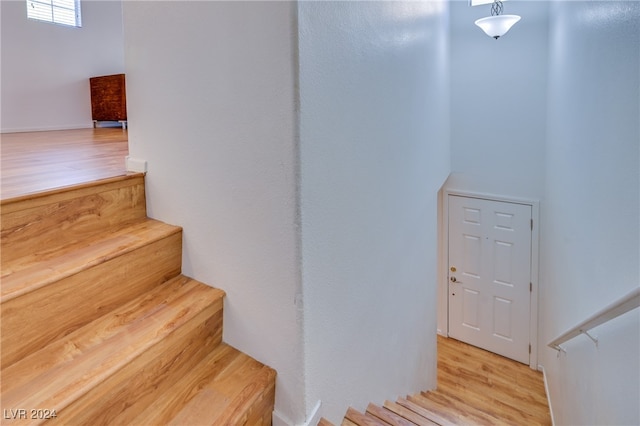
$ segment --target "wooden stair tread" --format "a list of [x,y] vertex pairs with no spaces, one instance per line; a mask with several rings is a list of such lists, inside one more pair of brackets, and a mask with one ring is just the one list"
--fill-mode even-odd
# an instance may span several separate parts
[[462,406],[451,406],[447,405],[433,396],[431,392],[420,395],[407,396],[407,400],[426,409],[440,418],[451,424],[465,424],[484,425],[493,424],[485,418],[477,415],[470,407]]
[[443,416],[439,413],[417,404],[407,399],[399,398],[397,401],[398,404],[428,419],[441,426],[448,426],[456,424],[456,420],[451,418],[447,415]]
[[431,426],[439,424],[432,420],[396,402],[386,401],[385,400],[384,407],[385,408],[402,417],[420,426]]
[[416,426],[416,424],[404,418],[385,408],[370,403],[367,408],[366,412],[393,426]]
[[350,421],[359,426],[388,426],[389,424],[383,421],[376,417],[366,413],[361,413],[351,407],[349,407],[345,416],[346,419]]
[[43,200],[49,197],[54,196],[69,197],[70,191],[77,191],[94,192],[96,187],[102,187],[109,184],[125,181],[133,179],[144,178],[144,173],[133,172],[101,179],[91,180],[93,181],[73,185],[65,187],[60,187],[19,196],[0,199],[0,205],[4,211],[6,209],[14,210],[17,208],[23,208],[22,204],[30,207],[43,204]]
[[181,267],[181,250],[182,232],[176,232],[160,239],[149,240],[138,248],[107,260],[99,261],[92,267],[86,268],[17,297],[2,302],[1,323],[2,369],[26,357],[52,342],[65,336],[92,321],[125,304],[180,273]]
[[423,399],[427,399],[439,404],[441,408],[463,414],[465,419],[468,419],[468,422],[479,425],[497,425],[508,424],[503,420],[499,419],[489,412],[475,407],[471,402],[465,401],[450,395],[437,391],[423,392],[419,395],[415,395],[407,399],[417,403]]
[[24,359],[8,367],[3,371],[2,390],[2,403],[4,407],[51,407],[61,411],[69,404],[156,344],[163,344],[163,339],[205,311],[221,311],[223,292],[185,277],[179,276],[142,296]]
[[[174,424],[178,425],[191,424],[258,424],[255,419],[250,419],[252,413],[247,411],[252,405],[266,398],[268,404],[273,404],[275,385],[275,371],[223,342],[195,367],[172,386],[171,391],[163,393],[143,412],[133,420],[133,424]],[[264,425],[271,421],[264,418]]]
[[60,247],[80,241],[86,237],[101,231],[108,231],[114,226],[129,222],[146,218],[146,210],[144,176],[139,174],[119,178],[93,182],[91,184],[38,194],[31,196],[2,202],[0,231],[2,237],[0,242],[3,252],[0,262],[4,268],[7,262],[45,250],[51,252]]
[[181,228],[173,226],[151,219],[145,219],[121,227],[109,232],[100,233],[90,240],[68,246],[50,255],[40,256],[36,254],[19,259],[3,267],[2,274],[2,286],[0,298],[0,303],[4,303],[15,298],[36,290],[51,283],[75,274],[144,246],[150,242],[162,239],[174,234],[181,232]]

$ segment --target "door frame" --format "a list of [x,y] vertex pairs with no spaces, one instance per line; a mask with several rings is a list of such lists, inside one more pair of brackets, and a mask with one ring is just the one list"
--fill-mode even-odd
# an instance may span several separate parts
[[538,305],[539,283],[539,229],[540,225],[539,214],[539,200],[521,198],[485,193],[475,192],[453,189],[444,189],[442,203],[442,226],[441,239],[442,247],[440,251],[438,290],[440,311],[445,325],[445,330],[438,330],[445,336],[449,337],[449,319],[448,262],[449,240],[449,196],[451,195],[495,201],[527,205],[531,207],[533,226],[531,237],[531,273],[530,278],[532,286],[530,305],[530,336],[531,352],[529,360],[529,367],[535,370],[539,370],[538,363]]

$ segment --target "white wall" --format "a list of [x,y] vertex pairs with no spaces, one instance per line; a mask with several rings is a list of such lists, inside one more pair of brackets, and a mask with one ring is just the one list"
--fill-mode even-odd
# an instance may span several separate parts
[[[560,334],[639,285],[640,200],[640,2],[557,2],[552,5],[549,66],[548,132],[545,197],[541,205],[542,224],[541,250],[540,341],[544,345]],[[556,351],[543,346],[540,355],[547,374],[556,424],[640,424],[640,364],[640,313],[638,309],[592,331],[600,340],[598,348],[586,337],[580,336],[565,344],[567,354],[557,357]]]
[[322,400],[321,415],[338,424],[349,405],[364,411],[368,402],[395,398],[399,395],[435,387],[436,364],[436,308],[437,192],[449,172],[448,55],[448,2],[300,2],[299,7],[301,177],[306,394],[307,408]]
[[[490,14],[490,5],[470,7],[467,1],[451,1],[451,173],[444,188],[523,199],[540,200],[544,191],[544,170],[546,133],[548,33],[548,2],[514,1],[504,2],[505,13],[522,15],[522,19],[505,35],[497,40],[488,37],[473,22]],[[440,256],[444,259],[441,272],[439,295],[438,329],[445,335],[447,327],[447,308],[446,247],[441,247]]]
[[400,393],[432,386],[435,381],[435,309],[436,193],[448,173],[448,84],[447,7],[445,2],[408,3],[162,2],[126,2],[124,6],[131,156],[148,161],[147,190],[150,216],[184,226],[184,272],[227,291],[224,340],[277,369],[275,424],[300,424],[308,420],[318,400],[323,402],[322,413],[337,420],[350,404],[395,397]]
[[130,128],[130,156],[148,161],[147,199],[150,216],[184,227],[184,273],[226,291],[224,337],[226,342],[277,369],[276,411],[298,423],[304,419],[301,312],[295,303],[300,290],[300,271],[297,206],[297,143],[294,82],[296,70],[296,28],[295,5],[287,2],[166,2],[126,1],[124,7],[125,46]]
[[548,2],[510,1],[504,3],[505,13],[522,15],[522,19],[505,35],[497,40],[488,37],[473,23],[476,19],[489,15],[490,5],[470,7],[467,1],[453,1],[451,5],[451,161],[452,175],[446,187],[528,198],[540,198],[544,188],[544,152],[546,136],[546,106],[548,35],[547,16]]
[[90,77],[124,72],[123,36],[122,29],[122,9],[120,1],[82,1],[82,28],[68,27],[26,19],[26,1],[2,0],[0,4],[1,12],[1,111],[0,121],[1,132],[7,132],[80,128],[92,126],[89,82]]

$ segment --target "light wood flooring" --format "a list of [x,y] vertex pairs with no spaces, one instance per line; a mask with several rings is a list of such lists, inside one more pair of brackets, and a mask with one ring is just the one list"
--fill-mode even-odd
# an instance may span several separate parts
[[1,160],[0,165],[0,199],[5,200],[59,188],[66,187],[112,177],[126,175],[125,158],[128,154],[128,131],[118,128],[83,129],[39,132],[5,133],[0,135]]
[[457,401],[472,404],[482,412],[496,419],[493,424],[532,424],[551,425],[551,420],[542,373],[532,369],[528,366],[450,338],[438,337],[438,392],[446,396],[454,406]]
[[[383,405],[369,404],[364,412],[349,408],[341,424],[345,426],[362,425],[385,426],[442,425],[552,425],[542,375],[525,365],[455,340],[438,336],[438,386],[436,390],[422,392],[399,399],[395,402],[385,401]],[[332,424],[325,419],[321,419],[318,425],[327,426]]]

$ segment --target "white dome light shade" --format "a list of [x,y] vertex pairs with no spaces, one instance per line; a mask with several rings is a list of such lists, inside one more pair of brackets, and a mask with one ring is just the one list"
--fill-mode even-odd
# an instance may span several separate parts
[[521,19],[521,17],[517,15],[498,15],[483,18],[476,20],[475,24],[479,27],[489,36],[497,39],[507,33],[511,27]]

